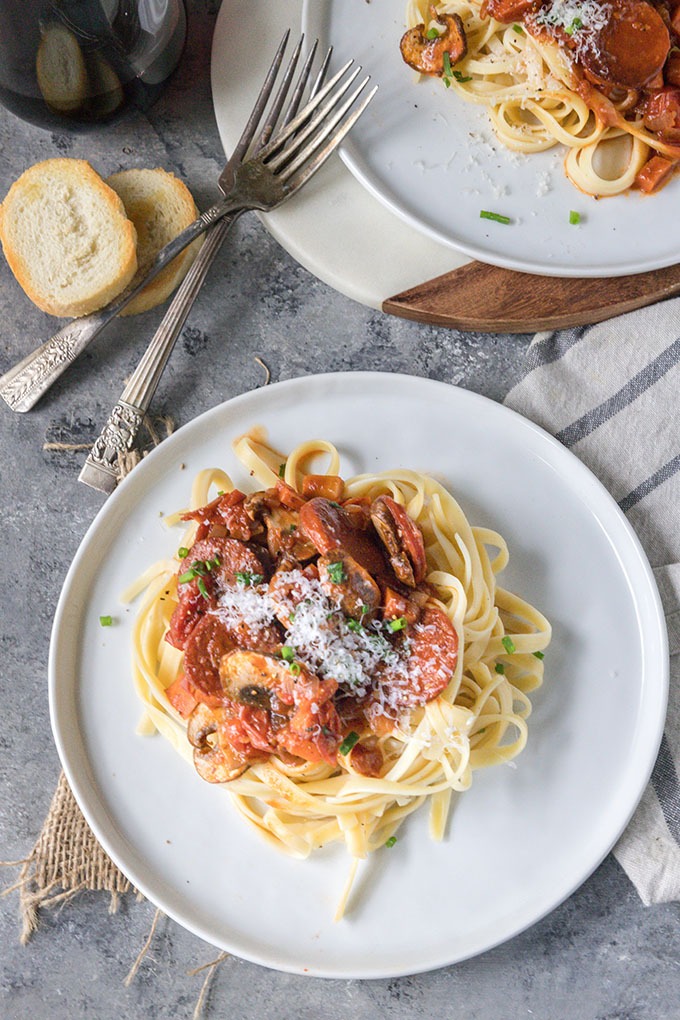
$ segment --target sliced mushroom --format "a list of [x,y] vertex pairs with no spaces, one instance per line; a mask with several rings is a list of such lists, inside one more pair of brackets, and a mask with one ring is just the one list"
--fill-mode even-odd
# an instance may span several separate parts
[[402,56],[406,63],[420,73],[435,76],[442,76],[445,71],[445,58],[447,54],[451,65],[455,64],[467,54],[467,42],[463,22],[458,14],[438,14],[433,4],[431,10],[432,18],[443,27],[443,32],[433,39],[428,38],[425,24],[420,24],[410,29],[403,35],[400,45]]
[[344,614],[359,620],[379,607],[382,597],[379,587],[369,572],[344,550],[335,550],[319,558],[318,563],[320,583],[323,590],[333,601],[339,603]]
[[412,589],[424,579],[427,569],[424,542],[420,529],[403,507],[390,497],[381,495],[374,502],[371,509],[371,520],[388,554],[392,568],[398,580]]
[[228,743],[220,743],[217,737],[219,725],[219,717],[220,709],[213,710],[203,703],[199,703],[190,716],[187,731],[188,740],[194,748],[194,765],[200,777],[209,783],[223,783],[232,781],[244,773],[250,762],[235,752]]
[[295,678],[285,660],[278,659],[273,656],[249,651],[236,650],[227,654],[222,658],[220,666],[220,677],[224,693],[234,701],[267,710],[279,715],[285,714],[286,706],[292,706],[294,702],[294,691]]

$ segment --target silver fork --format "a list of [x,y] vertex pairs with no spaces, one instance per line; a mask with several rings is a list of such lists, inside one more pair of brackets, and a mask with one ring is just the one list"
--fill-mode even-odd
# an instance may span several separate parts
[[[228,214],[254,209],[268,211],[275,208],[298,191],[328,159],[365,109],[375,93],[375,87],[362,97],[369,75],[353,88],[361,69],[350,59],[317,94],[248,161],[240,163],[233,172],[233,180],[225,179],[231,186],[226,196],[202,214],[159,253],[145,278],[101,311],[72,321],[0,379],[0,395],[14,411],[28,411],[88,344],[129,302],[145,285],[159,273],[192,241]],[[277,71],[265,80],[266,100],[273,90]],[[248,124],[257,111],[259,101]]]
[[[182,328],[211,266],[231,227],[240,215],[240,211],[228,215],[207,231],[206,239],[184,280],[177,291],[138,365],[129,380],[87,458],[79,476],[79,481],[108,494],[114,490],[119,479],[119,454],[133,447],[139,428],[154,395],[162,374]],[[229,192],[238,166],[251,145],[271,92],[270,84],[278,72],[289,35],[287,31],[278,49],[249,120],[220,178],[219,185],[225,194]],[[268,141],[278,121],[292,81],[303,43],[302,37],[294,51],[266,120],[254,144],[254,152],[258,153]],[[317,47],[315,42],[304,64],[282,119],[282,127],[286,127],[297,113],[310,77]],[[310,99],[317,94],[325,79],[331,55],[329,49],[312,86]]]

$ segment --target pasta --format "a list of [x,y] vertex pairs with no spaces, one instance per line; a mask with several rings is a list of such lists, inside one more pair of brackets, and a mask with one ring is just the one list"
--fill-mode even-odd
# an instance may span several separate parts
[[[160,732],[205,778],[216,781],[228,765],[234,776],[225,786],[239,812],[273,845],[300,858],[333,841],[343,841],[354,863],[337,915],[342,916],[358,861],[386,844],[391,845],[404,819],[427,800],[432,838],[443,838],[452,794],[469,789],[474,770],[511,761],[526,745],[531,692],[543,682],[543,652],[550,640],[550,624],[534,606],[497,585],[497,576],[509,561],[505,540],[496,532],[471,525],[457,502],[438,481],[408,469],[361,475],[342,482],[338,451],[327,441],[304,442],[285,459],[255,430],[232,444],[237,457],[264,490],[244,499],[223,470],[202,470],[191,489],[191,527],[181,540],[179,557],[151,566],[123,598],[141,598],[133,640],[133,675],[144,709],[140,733]],[[211,626],[210,614],[227,620],[233,609],[253,626],[270,628],[275,610],[286,634],[268,654],[219,649],[219,683],[233,695],[233,681],[249,696],[248,725],[266,722],[279,750],[236,761],[231,742],[226,760],[209,726],[215,689],[204,683],[202,694],[185,682],[196,661],[199,629]],[[275,552],[279,566],[269,579],[241,570],[193,628],[185,653],[175,646],[192,586],[211,578],[199,565],[211,539],[223,553],[213,556],[212,572],[223,569],[234,538],[223,538],[216,521],[225,520],[230,535],[241,533],[264,505],[268,553]],[[322,544],[328,522],[363,517],[345,543],[359,560],[366,554],[362,543],[370,531],[375,550],[382,535],[381,512],[404,547],[385,551],[391,565],[380,579],[380,608],[372,598],[371,577],[339,548],[320,556],[314,547],[305,570],[291,566],[294,551],[302,558],[310,551],[298,543]],[[298,682],[316,686],[311,711],[329,724],[315,729],[312,743],[289,744],[298,714],[310,706],[302,699],[285,698]],[[278,686],[263,710],[260,690],[247,669],[253,660],[265,661]],[[261,548],[263,533],[243,545],[240,556]],[[275,730],[275,714],[287,712],[282,730]],[[327,462],[323,473],[310,472],[322,456]],[[424,556],[420,560],[416,538],[422,533]],[[188,514],[180,512],[168,519],[173,526]],[[352,601],[356,583],[362,601]],[[203,742],[195,740],[197,719]],[[270,599],[284,591],[272,610]],[[192,690],[198,701],[185,703]]]
[[635,187],[646,192],[656,191],[670,180],[680,160],[680,53],[670,42],[680,40],[680,19],[671,18],[664,1],[624,0],[458,0],[409,0],[405,17],[409,28],[402,40],[402,54],[407,63],[423,73],[440,76],[452,93],[486,108],[495,134],[508,149],[529,154],[561,145],[567,148],[564,165],[567,177],[581,192],[598,197],[617,195]]

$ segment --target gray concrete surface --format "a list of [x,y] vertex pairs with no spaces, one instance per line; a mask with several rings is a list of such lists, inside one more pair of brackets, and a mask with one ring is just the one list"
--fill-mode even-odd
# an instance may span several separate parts
[[[280,974],[230,957],[220,965],[205,1006],[204,1016],[276,1020],[450,1018],[454,1020],[674,1020],[680,1016],[680,905],[645,907],[611,856],[570,899],[524,934],[474,960],[421,976],[387,981],[324,981]],[[44,452],[44,441],[83,442],[94,438],[161,313],[153,312],[110,327],[31,414],[19,417],[0,406],[0,482],[3,529],[0,688],[0,859],[13,860],[25,856],[40,830],[60,769],[49,726],[46,683],[49,629],[60,586],[80,540],[104,498],[76,482],[83,454]],[[230,244],[222,251],[162,381],[153,409],[183,424],[203,410],[262,382],[255,356],[264,357],[275,380],[321,371],[368,369],[409,372],[458,384],[500,400],[519,375],[529,338],[467,335],[392,319],[347,301],[301,269],[251,216],[242,218]],[[127,988],[122,983],[149,931],[155,907],[128,897],[114,917],[108,913],[108,897],[90,892],[41,917],[41,927],[27,947],[20,947],[17,894],[0,899],[0,1018],[191,1018],[204,975],[188,976],[190,970],[215,958],[215,950],[167,919],[162,920],[134,982]],[[202,208],[211,202],[222,155],[210,102],[209,46],[218,0],[192,0],[189,45],[178,77],[153,111],[98,135],[56,135],[30,126],[0,110],[0,194],[29,163],[61,153],[89,158],[105,173],[134,165],[165,166],[188,180]],[[0,270],[0,372],[52,332],[54,321],[31,306],[2,260]],[[0,876],[7,885],[16,875],[10,868]]]

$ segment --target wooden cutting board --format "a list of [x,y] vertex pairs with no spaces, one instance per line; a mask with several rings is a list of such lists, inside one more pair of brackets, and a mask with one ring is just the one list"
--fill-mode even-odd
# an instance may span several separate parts
[[526,333],[591,324],[651,304],[680,292],[680,264],[641,274],[609,278],[557,278],[510,271],[473,261],[459,268],[384,300],[384,312],[415,320],[475,332]]

